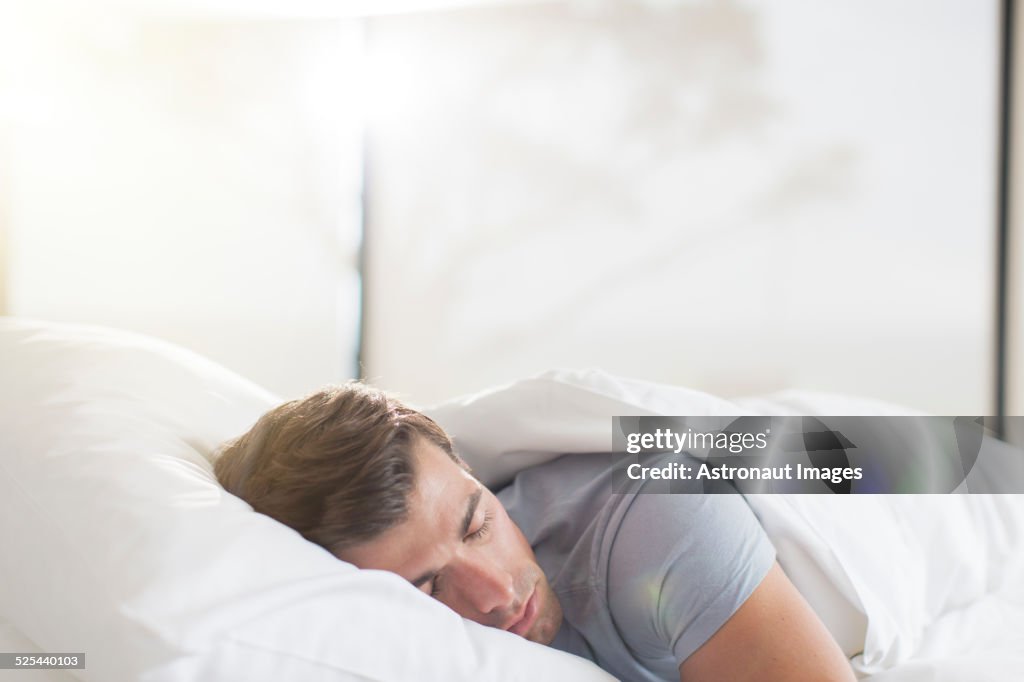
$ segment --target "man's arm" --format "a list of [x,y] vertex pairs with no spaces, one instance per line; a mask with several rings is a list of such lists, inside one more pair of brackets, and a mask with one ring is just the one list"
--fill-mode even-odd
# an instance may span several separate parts
[[701,682],[727,680],[734,682],[756,681],[761,682],[853,682],[855,678],[843,653],[828,631],[776,562],[759,585],[720,629],[681,664],[679,669],[681,682]]

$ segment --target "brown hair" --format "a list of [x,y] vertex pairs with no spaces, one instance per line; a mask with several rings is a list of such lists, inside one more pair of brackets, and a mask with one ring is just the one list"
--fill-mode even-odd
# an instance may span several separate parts
[[214,467],[217,478],[227,491],[247,501],[256,511],[272,517],[333,552],[370,539],[407,519],[408,497],[413,488],[415,471],[412,447],[420,438],[437,445],[461,465],[446,434],[434,421],[379,390],[355,381],[344,385],[328,387],[301,399],[285,403],[264,414],[248,432],[222,446]]

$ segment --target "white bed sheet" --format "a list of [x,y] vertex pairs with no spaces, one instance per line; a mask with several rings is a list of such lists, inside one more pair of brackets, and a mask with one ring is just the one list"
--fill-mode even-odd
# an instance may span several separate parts
[[1024,678],[1024,583],[1008,586],[1003,591],[982,598],[961,609],[946,614],[935,621],[922,634],[918,647],[907,661],[865,678],[871,682],[1007,682]]

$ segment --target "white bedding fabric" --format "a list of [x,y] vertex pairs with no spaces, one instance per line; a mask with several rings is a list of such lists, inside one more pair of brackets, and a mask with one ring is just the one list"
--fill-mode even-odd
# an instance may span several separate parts
[[[852,660],[855,671],[874,680],[1019,680],[1024,664],[1024,495],[873,495],[869,496],[753,495],[747,498],[778,549],[780,563]],[[694,391],[616,377],[597,371],[557,371],[445,404],[427,411],[450,431],[462,456],[491,484],[503,483],[515,470],[569,452],[605,453],[610,449],[611,415],[685,415],[798,414],[885,415],[918,413],[898,406],[827,394],[789,391],[778,395],[729,402]]]
[[86,670],[69,673],[94,682],[216,681],[221,682],[381,682],[436,681],[605,682],[611,678],[589,662],[462,619],[391,573],[357,570],[223,491],[215,481],[207,457],[221,441],[241,433],[278,399],[217,365],[184,350],[140,336],[110,330],[0,319],[0,617],[46,652],[86,652]]
[[[218,488],[207,458],[219,442],[243,431],[278,399],[214,364],[168,344],[111,330],[0,319],[0,621],[9,637],[27,637],[44,651],[86,651],[88,667],[78,678],[103,682],[185,680],[422,681],[507,680],[599,682],[609,677],[586,662],[461,619],[393,575],[349,567]],[[1024,666],[1024,564],[1024,503],[1020,496],[866,497],[858,498],[759,496],[749,498],[777,547],[784,567],[849,653],[857,670],[877,682],[1018,680]],[[612,415],[639,414],[715,415],[780,413],[894,413],[898,408],[834,396],[794,393],[734,403],[689,390],[621,379],[598,372],[554,372],[431,409],[485,482],[498,483],[523,467],[566,452],[607,452]],[[52,673],[52,682],[64,682],[72,673]]]
[[[30,671],[5,669],[0,671],[0,682],[74,682],[76,678],[68,670],[45,670],[39,669]],[[0,652],[13,653],[41,653],[40,649],[15,626],[0,619]]]

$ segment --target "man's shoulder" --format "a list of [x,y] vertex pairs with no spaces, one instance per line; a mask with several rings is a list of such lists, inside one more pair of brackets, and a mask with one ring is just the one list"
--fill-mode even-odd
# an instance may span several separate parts
[[515,521],[519,522],[550,511],[565,515],[572,515],[591,512],[605,503],[611,494],[611,456],[596,454],[569,454],[519,472],[509,485],[496,493]]
[[524,470],[515,477],[512,483],[496,494],[532,545],[546,531],[580,536],[585,528],[598,523],[602,532],[615,533],[639,497],[644,500],[640,507],[646,515],[653,514],[672,530],[680,531],[701,512],[707,497],[702,494],[700,485],[694,485],[691,490],[683,490],[677,485],[674,493],[665,493],[660,481],[647,480],[633,482],[624,492],[616,492],[612,485],[614,463],[611,454],[569,454]]
[[501,496],[536,551],[537,558],[562,601],[566,617],[602,665],[632,679],[642,670],[677,674],[678,664],[714,632],[756,585],[774,554],[751,510],[740,495],[691,493],[660,494],[659,487],[638,483],[629,493],[615,494],[612,490],[612,458],[600,455],[570,455],[523,472]]

